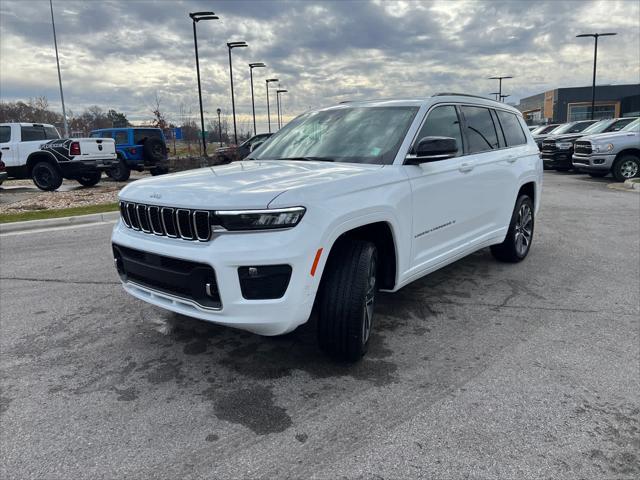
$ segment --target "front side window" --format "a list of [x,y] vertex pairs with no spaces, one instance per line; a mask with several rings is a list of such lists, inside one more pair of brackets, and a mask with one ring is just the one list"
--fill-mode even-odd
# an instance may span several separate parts
[[453,138],[457,140],[458,150],[456,156],[461,155],[463,150],[463,143],[459,119],[455,107],[450,105],[436,107],[430,111],[425,122],[416,138],[416,143],[425,137],[434,136],[439,136]]
[[21,126],[21,140],[24,142],[29,141],[46,140],[46,134],[44,128],[41,126]]
[[527,140],[520,123],[516,115],[511,113],[500,110],[497,110],[496,112],[504,134],[507,146],[512,146],[526,144]]
[[614,132],[622,130],[623,128],[629,124],[634,121],[634,118],[625,118],[613,122],[607,129],[607,132]]
[[11,137],[11,127],[9,126],[0,126],[0,143],[6,143],[10,141]]
[[406,134],[418,111],[418,107],[404,106],[360,107],[341,106],[325,110],[310,112],[299,116],[283,128],[251,158],[259,160],[320,160],[355,163],[384,164],[392,163]]
[[636,132],[640,131],[640,118],[636,119],[627,125],[621,131]]
[[489,109],[481,107],[465,106],[461,107],[466,123],[465,129],[466,137],[469,143],[468,147],[469,153],[475,153],[495,149],[499,147],[498,137],[496,131]]

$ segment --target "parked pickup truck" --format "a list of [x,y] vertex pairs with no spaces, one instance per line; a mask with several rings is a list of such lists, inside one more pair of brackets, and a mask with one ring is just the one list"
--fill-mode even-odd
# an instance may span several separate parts
[[88,138],[61,138],[54,125],[30,123],[2,123],[0,127],[0,148],[8,177],[20,179],[31,178],[38,188],[45,191],[52,191],[59,188],[64,178],[74,180],[85,186],[93,186],[100,181],[102,171],[112,168],[117,159],[113,140]]
[[605,177],[610,171],[616,180],[620,182],[640,176],[640,119],[637,119],[618,132],[606,133],[583,137],[575,142],[573,161],[574,168],[588,173],[593,177]]
[[320,346],[331,355],[354,362],[365,354],[375,322],[374,312],[378,289],[392,292],[479,249],[489,247],[496,260],[515,263],[524,260],[531,248],[542,185],[542,168],[537,147],[519,111],[507,105],[479,97],[454,94],[438,94],[428,98],[355,102],[307,112],[290,122],[244,161],[136,181],[119,191],[121,217],[111,236],[116,269],[128,294],[166,310],[264,335],[288,333],[308,320],[314,308],[317,312],[317,333]]
[[551,135],[543,140],[541,151],[542,155],[543,165],[545,169],[555,169],[559,171],[568,171],[573,168],[572,159],[575,141],[582,137],[603,133],[619,131],[627,125],[635,120],[634,116],[633,117],[621,118],[602,120],[594,123],[582,131],[577,133],[568,133],[561,135]]
[[125,181],[129,179],[131,170],[143,171],[147,168],[153,176],[168,173],[169,169],[168,152],[164,135],[161,129],[150,127],[125,127],[93,130],[89,135],[93,138],[112,138],[115,142],[118,161],[114,168],[107,172],[110,177],[117,181]]

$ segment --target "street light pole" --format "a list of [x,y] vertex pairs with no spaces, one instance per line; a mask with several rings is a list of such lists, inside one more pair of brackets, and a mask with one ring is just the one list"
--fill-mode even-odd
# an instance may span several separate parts
[[496,76],[492,77],[489,77],[489,79],[498,79],[499,81],[499,85],[498,98],[501,102],[502,88],[502,80],[505,79],[509,79],[514,78],[511,76]]
[[67,121],[63,91],[61,77],[61,72],[60,68],[57,41],[53,11],[52,0],[50,0],[51,17],[52,21],[53,32],[54,42],[56,57],[57,69],[59,81],[59,86],[61,98],[62,108],[64,127],[65,137],[69,137],[68,121]]
[[256,124],[255,109],[254,96],[253,73],[252,74],[253,68],[258,68],[265,67],[267,66],[263,63],[258,62],[260,63],[250,63],[249,65],[250,69],[251,89],[252,107],[253,115],[254,135],[258,134],[257,133]]
[[272,79],[266,79],[266,86],[267,102],[268,122],[268,132],[271,133],[270,111],[269,92],[269,84],[273,82],[279,82],[279,79],[275,78],[270,78]]
[[222,139],[221,120],[220,116],[221,114],[221,109],[219,108],[217,108],[218,121],[219,125],[219,146],[222,147],[223,143],[222,144]]
[[583,34],[577,35],[576,38],[589,37],[593,37],[595,41],[594,44],[594,53],[593,70],[592,91],[591,114],[591,120],[595,119],[594,118],[595,112],[595,101],[596,79],[597,51],[598,45],[598,38],[602,36],[614,36],[618,33],[611,32],[609,33],[603,33]]
[[277,99],[278,115],[278,129],[282,128],[281,127],[281,116],[280,99],[280,95],[281,93],[285,93],[289,90],[283,89],[280,89],[276,90]]
[[237,48],[248,47],[248,44],[245,42],[227,42],[229,59],[230,75],[231,91],[232,103],[232,109],[234,129],[234,141],[237,146],[238,143],[236,122],[235,107],[234,90],[233,83],[232,60],[231,51],[233,48]]
[[212,12],[193,12],[188,14],[192,20],[196,63],[198,88],[199,103],[201,122],[201,131],[204,157],[207,157],[205,131],[204,122],[203,107],[201,87],[201,83],[199,63],[198,47],[197,42],[196,23],[202,20],[214,20],[220,18]]

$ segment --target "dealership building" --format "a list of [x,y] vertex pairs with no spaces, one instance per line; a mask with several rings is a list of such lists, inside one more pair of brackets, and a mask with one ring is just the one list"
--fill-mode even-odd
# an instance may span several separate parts
[[[521,99],[520,104],[516,106],[523,114],[528,124],[532,125],[544,123],[561,123],[591,118],[592,86],[586,87],[559,88]],[[595,119],[603,119],[627,116],[640,116],[640,84],[630,84],[626,85],[604,85],[596,87],[595,106]]]

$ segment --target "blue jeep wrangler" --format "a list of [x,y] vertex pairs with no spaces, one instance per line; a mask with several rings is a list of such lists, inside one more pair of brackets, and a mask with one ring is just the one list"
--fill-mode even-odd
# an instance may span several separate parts
[[161,129],[146,127],[124,127],[93,130],[89,137],[111,138],[115,140],[117,156],[119,160],[118,164],[106,173],[116,181],[125,181],[129,179],[131,170],[141,171],[148,169],[152,175],[168,173],[168,152],[165,138]]

